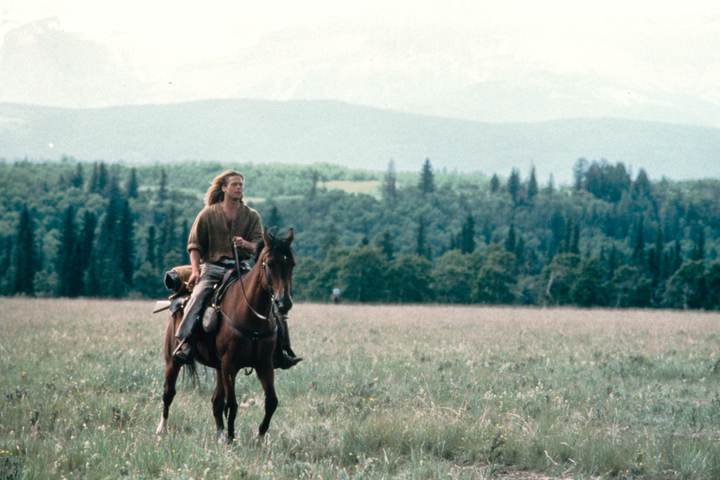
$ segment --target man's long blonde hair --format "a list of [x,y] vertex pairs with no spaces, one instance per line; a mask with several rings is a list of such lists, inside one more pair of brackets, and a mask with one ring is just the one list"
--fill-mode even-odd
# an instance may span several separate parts
[[229,177],[239,176],[244,181],[244,176],[239,172],[232,170],[227,170],[214,178],[205,196],[205,203],[207,207],[223,201],[224,199],[224,193],[222,188],[227,185]]

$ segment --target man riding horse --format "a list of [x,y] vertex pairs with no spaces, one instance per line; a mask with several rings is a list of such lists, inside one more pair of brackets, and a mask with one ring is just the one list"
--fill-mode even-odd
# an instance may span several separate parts
[[[187,248],[190,256],[192,271],[186,288],[193,293],[184,308],[184,315],[175,335],[181,342],[172,354],[177,360],[187,363],[192,361],[192,355],[197,339],[193,332],[200,322],[203,308],[216,286],[223,280],[225,273],[239,261],[238,269],[240,276],[249,270],[248,260],[251,254],[255,254],[258,242],[263,238],[262,222],[258,212],[246,205],[243,199],[244,177],[239,172],[228,170],[215,178],[205,196],[205,208],[198,214],[189,236]],[[275,367],[287,369],[295,365],[303,359],[296,357],[290,346],[286,315],[277,315],[278,329],[278,346],[276,350]]]

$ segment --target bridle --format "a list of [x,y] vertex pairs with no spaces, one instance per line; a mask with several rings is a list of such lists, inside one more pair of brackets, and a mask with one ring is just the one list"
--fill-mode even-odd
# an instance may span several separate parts
[[[263,273],[265,278],[265,282],[268,286],[267,292],[270,297],[272,308],[273,313],[277,313],[278,308],[277,303],[272,287],[269,276],[266,271],[268,267],[264,259],[262,265],[263,269]],[[269,316],[265,316],[256,311],[251,305],[246,293],[245,289],[244,284],[240,278],[239,280],[243,293],[245,299],[248,307],[253,313],[255,315],[262,320],[269,321]]]
[[[269,268],[263,255],[262,264],[262,271],[265,278],[265,282],[267,286],[267,291],[269,294],[272,306],[273,313],[278,314],[278,308],[277,303],[272,286],[271,278],[267,271]],[[244,285],[241,278],[238,280],[241,285],[244,297],[249,308],[253,313],[255,315],[262,320],[269,321],[269,316],[265,316],[256,311],[251,305],[246,293]],[[240,269],[240,262],[237,247],[233,246],[236,263],[236,267],[239,275]],[[229,318],[224,312],[222,313]]]
[[[275,335],[278,330],[277,322],[273,329],[262,332],[249,329],[241,325],[234,320],[217,304],[216,308],[222,315],[230,327],[234,330],[236,334],[243,335],[249,338],[252,343],[253,357],[257,352],[258,345],[260,340]],[[272,308],[271,312],[278,316],[279,314],[277,303],[272,288],[267,264],[263,258],[262,267],[267,287],[266,291],[270,296]],[[269,316],[262,315],[253,308],[247,296],[242,278],[238,278],[238,282],[240,283],[247,306],[258,318],[269,322]],[[238,259],[237,249],[234,248],[239,275],[239,269],[240,263]],[[252,372],[252,367],[245,369],[245,375],[250,375]]]
[[[248,329],[239,324],[235,321],[218,305],[216,308],[223,316],[227,320],[229,325],[239,332],[252,338],[254,343],[259,339],[273,335],[277,330],[277,325],[271,330],[264,332],[259,332]],[[278,303],[273,290],[271,277],[269,274],[269,267],[263,255],[262,262],[262,273],[267,287],[265,291],[269,295],[271,303],[271,313],[280,316]],[[270,315],[263,315],[253,308],[248,298],[242,279],[238,279],[247,305],[254,315],[260,319],[269,322]],[[233,247],[234,253],[239,272],[240,263],[237,248]]]

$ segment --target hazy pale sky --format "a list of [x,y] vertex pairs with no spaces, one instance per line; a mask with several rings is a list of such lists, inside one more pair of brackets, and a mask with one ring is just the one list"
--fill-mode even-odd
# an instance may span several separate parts
[[184,0],[126,0],[122,2],[103,2],[83,0],[6,0],[0,10],[2,14],[0,25],[4,30],[39,19],[57,16],[62,27],[68,31],[79,32],[92,39],[133,49],[139,53],[143,51],[158,52],[177,57],[190,55],[192,59],[225,54],[258,40],[262,34],[290,25],[313,23],[329,17],[355,15],[392,2],[373,0],[358,2],[341,2],[329,0],[301,1],[252,1],[206,0],[201,2]]
[[[223,95],[282,99],[325,95],[339,100],[420,111],[433,101],[433,90],[453,98],[476,94],[473,85],[483,84],[483,95],[493,96],[486,87],[532,77],[547,98],[574,98],[607,116],[626,105],[645,109],[638,115],[650,118],[665,107],[663,119],[675,116],[666,106],[677,103],[675,110],[692,111],[684,121],[711,124],[712,110],[720,105],[720,3],[703,0],[684,0],[580,2],[576,1],[370,0],[347,2],[328,0],[307,1],[147,0],[104,2],[81,0],[4,0],[0,9],[0,35],[31,23],[53,18],[52,25],[75,38],[97,42],[109,58],[144,85],[151,83],[137,103],[179,101]],[[37,88],[38,102],[72,106],[98,106],[134,100],[116,94],[104,102],[87,93],[84,105],[69,93],[46,83]],[[14,71],[0,72],[6,91],[0,93],[0,101],[33,102],[24,77],[13,84]],[[273,83],[271,73],[292,68],[303,88],[291,84],[290,72],[271,89],[257,86]],[[25,65],[15,60],[25,77],[42,78],[43,62]],[[233,91],[225,84],[212,88],[212,75],[237,78]],[[448,115],[439,105],[449,101],[439,96],[427,113]],[[545,75],[565,77],[567,85],[558,82],[554,93],[547,89],[557,79]],[[582,92],[572,92],[580,77],[589,79]],[[371,75],[384,93],[370,92]],[[171,95],[160,86],[161,81],[177,86]],[[238,70],[230,72],[227,59],[235,60]],[[553,115],[573,115],[570,106]],[[392,83],[403,84],[403,89],[387,90]],[[207,65],[211,80],[199,75]],[[486,120],[504,119],[498,114],[488,114]],[[604,110],[595,103],[614,104]],[[14,35],[14,48],[23,41]],[[185,84],[178,72],[185,68]],[[516,119],[526,114],[516,108]],[[82,83],[68,78],[64,84]],[[531,121],[543,116],[528,114]],[[312,38],[316,25],[319,39]],[[83,69],[73,64],[74,74]],[[57,70],[46,73],[57,78]],[[590,94],[599,98],[582,100]],[[387,78],[379,79],[382,68]],[[526,88],[518,84],[513,92]]]
[[565,28],[574,30],[578,25],[596,25],[632,21],[640,28],[664,16],[694,14],[707,15],[720,12],[720,5],[706,0],[617,1],[589,2],[547,0],[542,2],[523,0],[488,1],[426,0],[367,0],[350,2],[327,0],[302,1],[268,0],[261,2],[218,0],[126,0],[122,2],[101,2],[90,0],[5,0],[0,8],[0,28],[4,31],[14,26],[57,15],[63,28],[69,31],[80,32],[95,40],[119,43],[136,48],[169,52],[175,55],[183,50],[197,57],[212,55],[248,44],[269,31],[290,25],[315,23],[327,18],[359,15],[374,12],[391,12],[399,17],[455,16],[459,22],[473,21],[473,17],[488,16],[499,22],[531,25],[541,23],[558,29],[547,28],[547,35],[553,37]]

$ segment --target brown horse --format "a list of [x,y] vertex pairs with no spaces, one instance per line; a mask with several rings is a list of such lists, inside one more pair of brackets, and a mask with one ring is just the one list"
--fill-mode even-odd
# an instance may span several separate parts
[[[216,388],[212,398],[213,413],[219,435],[224,428],[222,415],[227,413],[228,441],[234,440],[234,424],[238,407],[235,391],[236,374],[243,368],[255,370],[265,394],[265,415],[258,429],[261,436],[267,432],[272,417],[278,405],[274,384],[273,354],[276,347],[277,323],[274,317],[275,313],[286,314],[291,308],[292,273],[295,263],[291,246],[294,232],[290,229],[285,239],[276,238],[266,230],[258,247],[259,251],[253,268],[241,279],[229,286],[219,305],[221,319],[215,332],[207,333],[201,331],[195,350],[195,361],[217,370]],[[166,433],[169,409],[176,392],[175,384],[182,365],[171,355],[179,342],[173,335],[182,315],[181,311],[171,315],[166,329],[164,351],[166,366],[163,399],[164,407],[157,434]],[[188,370],[194,371],[192,364]]]

